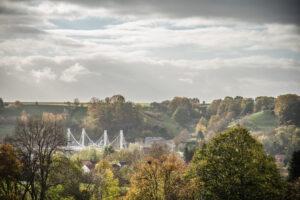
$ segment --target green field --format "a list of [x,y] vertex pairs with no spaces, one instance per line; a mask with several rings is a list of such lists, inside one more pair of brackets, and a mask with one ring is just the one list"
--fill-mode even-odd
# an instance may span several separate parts
[[245,126],[247,128],[253,131],[265,131],[267,132],[272,130],[278,126],[278,120],[276,116],[274,115],[272,111],[262,111],[246,116],[239,120],[241,124]]
[[63,113],[67,113],[69,117],[69,121],[72,122],[79,122],[85,117],[87,109],[86,105],[81,106],[81,105],[76,107],[72,105],[69,105],[65,103],[55,103],[47,102],[39,103],[37,106],[35,103],[29,102],[24,102],[22,106],[15,108],[17,107],[7,107],[0,113],[0,117],[7,119],[5,120],[0,123],[0,138],[2,138],[7,135],[11,135],[14,131],[15,126],[16,122],[16,118],[21,115],[22,112],[26,112],[28,114],[32,116],[39,116],[46,112],[51,113],[59,114]]
[[12,135],[14,131],[15,127],[15,125],[7,124],[0,124],[0,139],[8,135]]

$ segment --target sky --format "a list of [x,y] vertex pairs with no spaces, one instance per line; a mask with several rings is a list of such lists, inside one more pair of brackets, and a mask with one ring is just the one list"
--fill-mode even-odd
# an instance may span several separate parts
[[296,0],[140,0],[55,0],[48,1],[35,0],[0,0],[0,96],[6,101],[66,101],[78,98],[82,101],[87,101],[92,97],[104,98],[116,94],[122,94],[129,100],[137,102],[163,101],[178,96],[195,97],[206,101],[227,96],[238,96],[252,97],[264,95],[273,96],[289,93],[300,94],[300,2]]

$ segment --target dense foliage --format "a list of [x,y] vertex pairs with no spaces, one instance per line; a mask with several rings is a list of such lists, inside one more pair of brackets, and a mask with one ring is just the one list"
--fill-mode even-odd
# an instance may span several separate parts
[[199,196],[205,199],[242,199],[246,200],[259,199],[281,199],[284,193],[284,186],[273,159],[265,154],[262,145],[258,143],[255,139],[251,137],[249,132],[245,128],[235,127],[215,137],[206,145],[202,149],[198,150],[194,156],[191,167],[191,171],[198,179],[202,186],[199,190]]
[[132,132],[138,130],[141,125],[141,119],[138,108],[134,104],[130,102],[125,102],[125,99],[121,95],[117,95],[103,101],[101,101],[93,98],[88,107],[86,122],[86,126],[91,130],[102,133],[105,130],[109,130],[113,134],[117,134],[118,131],[122,129],[126,132]]
[[297,95],[290,94],[286,95],[281,95],[276,98],[275,105],[275,112],[277,115],[281,124],[293,124],[299,126],[300,126],[300,97]]

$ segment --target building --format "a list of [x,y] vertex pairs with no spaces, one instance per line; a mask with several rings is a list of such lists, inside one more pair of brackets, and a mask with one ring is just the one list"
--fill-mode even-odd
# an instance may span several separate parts
[[89,173],[94,169],[95,165],[90,161],[83,161],[81,162],[82,166],[82,169],[84,173]]
[[156,144],[161,145],[165,145],[172,151],[174,151],[175,145],[173,140],[167,140],[161,137],[146,137],[144,141],[143,149],[145,150],[151,148],[152,146],[152,145]]

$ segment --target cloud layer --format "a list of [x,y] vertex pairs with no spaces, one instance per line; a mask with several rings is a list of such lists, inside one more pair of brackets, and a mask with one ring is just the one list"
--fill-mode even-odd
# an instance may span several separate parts
[[93,96],[103,97],[118,93],[125,94],[130,100],[143,101],[163,100],[177,95],[195,97],[208,100],[229,95],[255,96],[260,95],[277,95],[283,93],[300,93],[300,64],[299,5],[297,1],[291,0],[282,1],[278,0],[242,1],[233,0],[201,1],[192,0],[184,1],[175,0],[155,1],[133,0],[123,1],[119,0],[81,1],[8,1],[0,2],[0,95],[9,100],[33,100],[32,97],[42,100],[64,100],[78,97],[86,101]]

